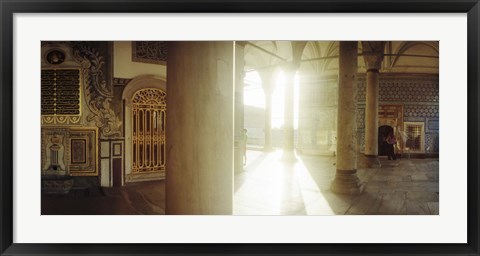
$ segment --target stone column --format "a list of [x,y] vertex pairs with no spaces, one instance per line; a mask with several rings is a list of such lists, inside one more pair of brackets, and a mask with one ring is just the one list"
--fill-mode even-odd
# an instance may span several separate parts
[[234,139],[234,172],[237,173],[243,171],[243,160],[244,150],[246,146],[244,139],[244,104],[243,99],[244,83],[243,81],[245,76],[244,67],[244,52],[245,42],[236,42],[235,45],[235,107]]
[[265,99],[265,115],[264,132],[265,136],[264,151],[270,151],[273,149],[272,144],[272,129],[271,125],[272,105],[272,100],[274,88],[275,87],[274,70],[272,69],[267,69],[259,71],[260,76],[262,80],[262,85],[264,93]]
[[294,151],[294,91],[295,75],[298,67],[292,64],[292,65],[288,67],[285,71],[286,82],[285,83],[284,121],[284,139],[283,144],[284,152],[288,153]]
[[378,103],[379,90],[378,86],[379,78],[379,73],[378,69],[368,69],[366,75],[366,97],[365,120],[365,150],[364,154],[368,157],[378,157]]
[[360,194],[364,189],[357,176],[357,127],[356,123],[357,109],[356,94],[357,96],[357,60],[358,42],[354,41],[341,41],[339,44],[339,77],[338,100],[337,131],[337,148],[336,175],[331,185],[331,189],[334,193],[350,195]]
[[169,42],[168,65],[167,75],[168,79],[168,92],[167,103],[168,113],[166,122],[168,138],[167,144],[166,203],[166,214],[211,215],[219,214],[226,215],[232,214],[233,190],[234,118],[234,42],[223,41],[217,42]]
[[366,72],[366,95],[365,122],[365,149],[364,154],[366,158],[364,163],[366,167],[376,167],[380,166],[380,162],[378,160],[378,114],[379,92],[379,72],[383,58],[383,54],[384,42],[378,41],[362,41],[363,49],[363,57],[365,62]]

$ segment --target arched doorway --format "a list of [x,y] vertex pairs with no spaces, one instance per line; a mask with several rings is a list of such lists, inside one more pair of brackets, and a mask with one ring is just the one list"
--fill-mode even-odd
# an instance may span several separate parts
[[390,133],[394,133],[394,128],[388,125],[383,125],[378,128],[378,155],[381,156],[387,156],[388,148],[387,150],[387,145],[385,141],[387,137]]

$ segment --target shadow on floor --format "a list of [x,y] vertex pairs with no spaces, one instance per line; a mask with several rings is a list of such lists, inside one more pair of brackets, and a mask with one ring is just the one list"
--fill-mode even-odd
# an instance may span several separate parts
[[133,183],[123,187],[115,188],[102,188],[101,190],[91,189],[74,189],[65,195],[42,195],[41,202],[41,214],[44,215],[140,215],[161,215],[165,214],[165,181],[149,181],[145,182]]

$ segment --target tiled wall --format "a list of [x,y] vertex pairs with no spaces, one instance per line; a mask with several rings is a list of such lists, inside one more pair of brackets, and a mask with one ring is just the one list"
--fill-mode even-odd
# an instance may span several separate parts
[[[423,122],[425,125],[425,152],[439,153],[439,83],[438,76],[426,75],[395,75],[381,74],[379,81],[380,85],[379,90],[380,105],[403,105],[403,122]],[[358,82],[358,92],[357,96],[358,104],[358,110],[357,125],[360,151],[364,150],[364,119],[366,91],[366,81],[364,76],[360,76]]]

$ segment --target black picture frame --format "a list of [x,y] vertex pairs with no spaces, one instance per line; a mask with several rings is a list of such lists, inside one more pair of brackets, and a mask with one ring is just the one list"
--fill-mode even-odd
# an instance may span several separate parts
[[[197,254],[204,255],[466,255],[479,255],[479,196],[480,192],[479,167],[479,101],[479,17],[480,5],[478,0],[420,0],[416,1],[376,0],[256,0],[235,0],[231,1],[213,0],[122,0],[118,1],[102,0],[71,1],[63,0],[0,0],[1,16],[1,55],[0,118],[1,122],[0,161],[1,165],[0,180],[1,187],[0,248],[0,255],[193,255]],[[14,13],[148,13],[169,13],[173,12],[188,13],[233,13],[369,13],[467,13],[468,39],[468,135],[468,220],[468,242],[464,244],[25,244],[13,243],[13,167],[13,136],[15,132],[13,125],[13,17]]]

